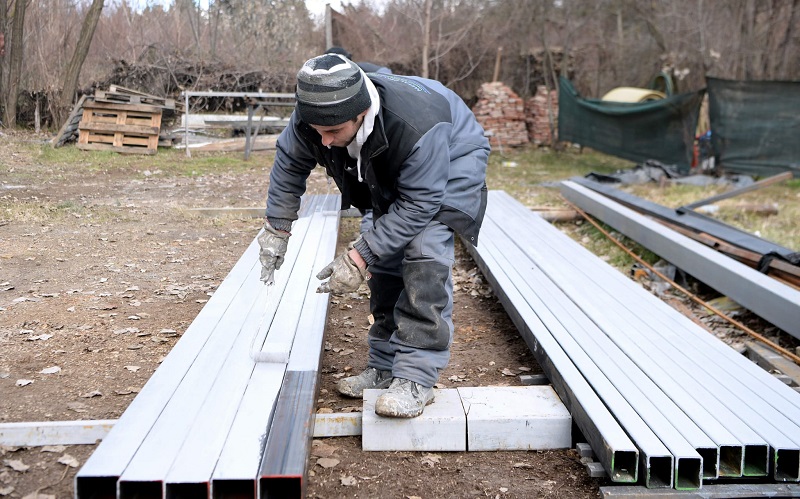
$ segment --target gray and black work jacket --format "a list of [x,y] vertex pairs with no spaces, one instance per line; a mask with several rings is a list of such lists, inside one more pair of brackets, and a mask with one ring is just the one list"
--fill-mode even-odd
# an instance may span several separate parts
[[433,220],[440,221],[475,244],[486,207],[487,192],[485,177],[490,145],[473,114],[459,96],[436,81],[415,77],[370,73],[369,77],[376,87],[381,98],[381,108],[375,119],[374,129],[361,149],[361,171],[363,182],[359,182],[355,159],[349,157],[346,148],[322,146],[320,135],[293,112],[288,126],[278,138],[276,157],[270,177],[266,214],[269,221],[276,229],[289,230],[290,221],[296,220],[307,177],[317,164],[322,165],[336,183],[342,195],[342,208],[374,209],[374,227],[362,236],[363,241],[356,247],[369,265],[400,251]]

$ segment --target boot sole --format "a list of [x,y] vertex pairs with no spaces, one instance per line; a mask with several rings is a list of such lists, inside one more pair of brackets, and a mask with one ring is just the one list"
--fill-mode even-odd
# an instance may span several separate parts
[[417,417],[421,415],[424,411],[424,407],[434,402],[436,396],[432,396],[417,413],[409,413],[401,414],[394,411],[389,410],[383,411],[379,410],[376,403],[375,413],[381,416],[385,417],[396,418],[409,419]]
[[[359,399],[363,399],[363,388],[361,392],[357,394],[352,391],[343,391],[341,387],[337,386],[337,390],[340,394],[345,396],[349,398]],[[379,383],[374,386],[369,388],[364,389],[384,389],[388,388],[391,383],[391,378],[383,382]]]

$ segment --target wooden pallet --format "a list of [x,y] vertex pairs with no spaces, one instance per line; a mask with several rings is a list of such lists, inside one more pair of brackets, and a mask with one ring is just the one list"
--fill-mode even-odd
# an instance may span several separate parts
[[83,150],[108,150],[121,153],[153,155],[157,152],[162,112],[161,108],[154,106],[139,104],[113,104],[100,102],[84,103],[83,116],[79,125],[79,135],[77,147]]
[[166,110],[175,110],[176,104],[174,99],[165,98],[144,94],[136,94],[124,92],[119,92],[95,90],[95,101],[109,103],[141,104],[154,106],[162,108]]

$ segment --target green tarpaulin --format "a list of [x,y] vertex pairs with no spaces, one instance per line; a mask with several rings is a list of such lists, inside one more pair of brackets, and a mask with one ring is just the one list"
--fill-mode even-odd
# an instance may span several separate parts
[[602,101],[598,99],[582,98],[567,79],[562,77],[560,81],[558,131],[560,140],[572,142],[636,162],[643,162],[649,159],[654,159],[662,163],[676,165],[681,173],[688,173],[692,162],[694,139],[700,105],[705,90],[671,96],[665,99],[635,104]]
[[707,77],[709,97],[709,112],[712,145],[716,155],[717,164],[725,172],[740,173],[764,177],[770,176],[786,171],[793,171],[796,177],[800,177],[800,82],[762,81],[733,81]]

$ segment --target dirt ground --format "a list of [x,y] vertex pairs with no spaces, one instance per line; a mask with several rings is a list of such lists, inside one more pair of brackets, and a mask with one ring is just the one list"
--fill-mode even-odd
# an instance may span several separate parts
[[[47,139],[27,134],[0,137],[0,422],[117,419],[183,333],[258,232],[260,219],[201,216],[189,208],[264,206],[269,166],[265,157],[255,157],[251,169],[190,175],[167,174],[142,159],[110,168],[37,161],[37,143]],[[461,453],[361,452],[359,437],[316,440],[309,464],[308,497],[465,498],[597,497],[605,480],[590,478],[575,450],[536,452],[481,452]],[[542,372],[465,250],[458,247],[455,273],[455,336],[451,363],[440,379],[440,387],[519,385],[519,375]],[[96,446],[84,445],[62,447],[0,448],[0,497],[73,497],[73,476]],[[318,404],[320,412],[360,411],[360,405],[335,393],[335,383],[343,376],[365,368],[368,298],[364,292],[331,301]],[[356,230],[356,219],[344,219],[340,242],[351,241]],[[311,180],[311,191],[322,192],[328,187],[321,176]]]

